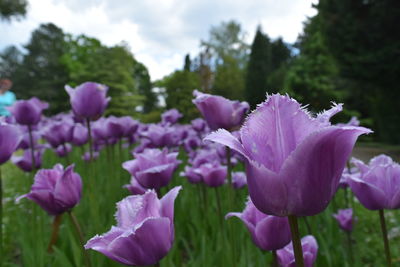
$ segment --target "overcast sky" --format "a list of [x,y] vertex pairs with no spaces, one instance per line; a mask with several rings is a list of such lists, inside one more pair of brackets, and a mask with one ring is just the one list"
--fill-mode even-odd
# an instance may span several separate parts
[[19,21],[14,20],[10,23],[0,21],[0,50],[9,44],[22,45],[28,42],[31,31],[37,28],[40,23],[52,22],[68,33],[83,34],[100,39],[105,45],[114,45],[124,41],[128,43],[136,59],[148,66],[152,80],[158,79],[178,68],[182,68],[184,55],[189,52],[194,57],[198,52],[200,40],[207,40],[209,27],[218,25],[223,21],[234,19],[240,23],[247,34],[247,41],[251,43],[258,23],[262,25],[262,29],[273,39],[281,35],[286,42],[294,42],[302,30],[303,22],[307,16],[313,16],[316,12],[310,5],[318,0],[169,0],[28,0],[29,4],[27,16]]

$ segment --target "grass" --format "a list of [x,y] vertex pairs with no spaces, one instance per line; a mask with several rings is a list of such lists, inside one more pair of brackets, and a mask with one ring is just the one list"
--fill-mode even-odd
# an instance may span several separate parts
[[[245,226],[239,219],[232,218],[220,224],[215,194],[213,188],[206,188],[206,198],[201,198],[201,186],[188,183],[186,179],[178,176],[186,161],[186,154],[181,151],[179,158],[184,161],[176,172],[172,182],[168,187],[161,190],[162,195],[175,185],[182,185],[183,189],[178,196],[175,203],[175,241],[172,250],[159,264],[164,267],[169,266],[212,267],[217,266],[269,266],[271,259],[270,253],[261,251],[253,244]],[[34,175],[24,173],[8,162],[2,167],[5,192],[4,206],[4,238],[6,262],[2,266],[51,266],[64,267],[84,265],[81,249],[66,214],[63,217],[60,229],[60,234],[53,253],[47,253],[47,247],[51,232],[52,217],[48,215],[35,204],[25,199],[15,204],[16,197],[29,191]],[[347,208],[343,189],[339,190],[333,201],[323,213],[307,218],[308,229],[304,218],[300,218],[300,233],[304,236],[312,233],[318,241],[319,249],[316,266],[385,266],[384,249],[380,229],[378,212],[366,210],[353,197],[351,202],[357,221],[352,234],[354,257],[352,264],[346,234],[340,230],[336,221],[332,216],[339,208]],[[84,190],[81,202],[73,211],[76,215],[83,229],[85,240],[108,231],[115,222],[116,202],[127,196],[129,192],[121,186],[130,182],[129,174],[121,168],[121,163],[131,158],[127,149],[120,152],[115,146],[112,150],[104,151],[91,167],[82,161],[80,149],[75,148],[70,156],[71,161],[75,163],[75,169],[81,176],[84,183]],[[386,220],[388,225],[392,256],[395,261],[394,265],[400,264],[400,251],[398,245],[400,241],[399,215],[397,211],[386,211]],[[223,215],[231,211],[242,211],[247,197],[247,189],[234,190],[234,210],[228,210],[228,189],[227,185],[220,189]],[[95,251],[89,250],[92,266],[121,266]],[[57,158],[49,149],[44,155],[43,168],[50,168],[58,162],[66,165],[66,160]],[[243,165],[238,164],[233,170],[243,170]],[[236,240],[234,246],[231,239]]]

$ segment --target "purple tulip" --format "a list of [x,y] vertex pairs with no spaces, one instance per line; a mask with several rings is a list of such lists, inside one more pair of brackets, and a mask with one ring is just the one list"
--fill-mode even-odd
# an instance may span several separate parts
[[181,172],[180,175],[182,177],[186,177],[190,183],[195,184],[199,183],[202,181],[202,177],[196,170],[196,168],[189,166],[185,166],[184,171],[185,172]]
[[25,197],[35,202],[51,215],[58,215],[70,210],[76,205],[77,205],[81,198],[82,186],[81,176],[73,171],[74,165],[68,166],[65,170],[61,164],[57,164],[51,169],[40,169],[35,176],[34,184],[32,186],[31,191],[27,194],[19,197],[17,201]]
[[142,153],[134,153],[135,159],[133,160],[127,161],[122,164],[123,168],[127,170],[131,175],[135,177],[141,186],[148,189],[159,189],[164,186],[168,184],[172,178],[173,173],[176,169],[180,163],[180,161],[176,159],[178,153],[169,153],[166,149],[162,150],[156,149],[147,149]]
[[131,177],[130,184],[124,185],[123,187],[128,189],[131,193],[133,195],[141,195],[145,193],[146,191],[146,189],[142,187],[134,177]]
[[[86,152],[81,156],[83,157],[81,157],[84,161],[89,162],[91,161],[90,154],[90,152]],[[97,159],[99,156],[99,152],[97,151],[93,151],[93,160]]]
[[15,102],[12,106],[8,108],[11,113],[15,118],[17,122],[22,125],[29,125],[29,126],[38,124],[41,119],[43,110],[48,108],[48,103],[41,101],[38,98],[34,97],[28,100],[20,100]]
[[64,121],[60,122],[58,122],[51,125],[46,129],[45,129],[43,134],[42,135],[45,140],[54,148],[56,148],[61,145],[71,141],[73,136],[73,126],[72,122]]
[[[313,236],[309,235],[301,238],[301,243],[303,252],[304,264],[305,267],[312,267],[317,257],[318,249],[318,245],[316,240]],[[278,262],[281,267],[296,267],[292,242],[283,248],[277,251]]]
[[69,144],[65,144],[58,146],[55,150],[56,154],[60,157],[66,157],[72,150],[72,146]]
[[353,217],[353,210],[350,208],[346,209],[342,209],[338,210],[338,213],[333,215],[333,217],[337,220],[339,225],[341,229],[347,232],[351,232],[353,229],[354,220]]
[[227,167],[216,163],[212,164],[213,163],[207,163],[203,164],[194,170],[194,172],[200,176],[202,180],[207,186],[212,187],[218,187],[223,185],[224,184],[227,177]]
[[259,211],[249,199],[246,204],[245,210],[241,213],[233,212],[227,214],[226,217],[227,218],[234,216],[242,220],[248,229],[251,235],[253,241],[261,250],[271,251],[280,249],[287,245],[291,240],[291,236],[289,222],[287,218],[267,215]]
[[183,115],[176,109],[171,109],[166,111],[161,115],[162,119],[163,124],[164,123],[175,124]]
[[[31,147],[29,134],[28,130],[25,126],[19,128],[22,135],[22,137],[21,141],[18,146],[17,149],[27,149]],[[32,131],[32,139],[34,147],[36,147],[39,139],[41,138],[41,134],[37,131]]]
[[204,130],[206,126],[206,121],[204,119],[198,118],[193,120],[192,119],[191,124],[192,126],[195,131],[200,132],[204,131]]
[[389,157],[385,155],[380,155],[370,160],[369,165],[364,164],[362,161],[354,159],[352,162],[360,169],[360,176],[348,176],[348,182],[350,187],[353,192],[362,205],[371,210],[392,209],[396,209],[400,208],[400,165],[396,163]]
[[340,178],[346,163],[358,136],[372,131],[362,127],[338,127],[329,123],[330,117],[341,110],[341,105],[336,105],[331,109],[320,114],[315,119],[297,102],[289,97],[276,94],[268,97],[247,119],[240,131],[241,141],[225,130],[221,129],[209,135],[206,139],[223,144],[242,154],[246,159],[246,170],[249,193],[254,205],[264,213],[277,216],[310,216],[320,213],[325,209],[336,192]]
[[113,226],[110,231],[100,236],[97,235],[88,241],[84,248],[96,250],[113,260],[126,265],[132,265],[137,266],[157,264],[162,258],[166,256],[173,244],[174,238],[174,201],[181,188],[180,186],[172,189],[162,198],[158,199],[156,193],[152,190],[147,191],[145,194],[141,195],[128,196],[117,204],[117,212],[116,214],[117,226]]
[[111,116],[106,119],[106,125],[105,125],[107,132],[108,130],[107,136],[113,137],[119,139],[123,137],[127,137],[135,133],[138,127],[138,122],[134,120],[130,117],[129,116],[121,117],[115,117]]
[[111,98],[106,96],[108,87],[102,84],[91,82],[85,82],[74,89],[66,85],[65,88],[70,97],[71,106],[74,113],[77,117],[93,120],[97,120],[104,112],[107,105]]
[[146,138],[146,139],[150,140],[153,147],[158,147],[171,146],[175,144],[177,140],[175,140],[176,138],[175,132],[173,128],[171,127],[165,127],[158,125],[153,124],[148,127],[148,128],[146,132],[141,133],[142,137]]
[[232,185],[235,189],[239,189],[242,188],[247,185],[247,183],[246,174],[243,172],[232,172]]
[[0,123],[0,165],[4,163],[9,160],[12,155],[17,148],[22,138],[22,136],[19,130],[16,126],[5,124]]
[[88,128],[79,123],[76,123],[73,128],[73,132],[72,136],[71,143],[77,146],[81,146],[87,143],[88,141],[89,136],[88,135]]
[[[26,172],[31,172],[32,170],[32,158],[31,151],[29,150],[25,150],[22,156],[13,156],[10,160],[22,170]],[[44,148],[39,148],[34,151],[35,166],[35,170],[41,168],[42,162],[42,157],[44,152]]]
[[203,150],[198,150],[198,151],[193,158],[188,161],[195,167],[198,167],[205,163],[213,163],[215,162],[220,163],[220,158],[217,153],[214,149],[201,149]]
[[223,128],[227,130],[231,130],[241,125],[249,108],[249,106],[247,102],[232,101],[221,96],[206,94],[199,92],[196,89],[193,94],[196,97],[193,102],[199,110],[202,115],[207,122],[208,126],[213,130],[216,130],[220,128]]

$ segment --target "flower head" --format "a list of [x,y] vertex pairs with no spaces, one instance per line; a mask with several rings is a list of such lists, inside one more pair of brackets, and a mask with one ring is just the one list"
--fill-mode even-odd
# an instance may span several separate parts
[[[304,261],[304,267],[312,267],[317,257],[318,249],[318,245],[316,240],[313,236],[309,235],[302,238],[301,241],[302,248]],[[277,251],[277,255],[280,266],[285,267],[291,267],[295,266],[295,259],[292,242],[283,248]]]
[[27,194],[20,197],[16,200],[23,198],[27,198],[35,202],[51,215],[58,215],[72,209],[81,200],[82,184],[81,177],[73,171],[74,165],[68,166],[65,170],[61,164],[57,164],[51,169],[40,169],[35,176],[34,184],[32,186],[31,191]]
[[337,220],[339,225],[342,230],[349,232],[351,232],[353,229],[354,220],[353,215],[353,210],[350,208],[346,209],[342,209],[338,210],[338,213],[333,215],[333,217]]
[[264,213],[279,216],[295,215],[300,216],[309,216],[317,214],[325,209],[336,192],[342,172],[358,136],[372,131],[363,127],[343,126],[337,126],[329,124],[329,118],[341,110],[341,105],[336,105],[314,118],[297,102],[287,96],[277,95],[272,95],[254,111],[248,118],[240,130],[240,140],[225,130],[221,129],[209,135],[205,139],[220,143],[229,147],[243,155],[246,159],[246,169],[249,194],[255,206]]
[[242,220],[248,229],[251,235],[253,241],[260,249],[268,251],[277,250],[282,248],[288,244],[291,240],[290,229],[288,219],[284,217],[278,217],[265,214],[259,211],[249,199],[246,205],[245,210],[241,213],[232,212],[227,214],[226,218],[234,216]]
[[38,98],[34,97],[28,100],[20,100],[15,102],[12,106],[8,108],[11,113],[15,118],[17,122],[22,125],[34,125],[38,124],[41,119],[43,110],[48,108],[48,103],[41,101]]
[[9,160],[13,153],[17,148],[17,147],[22,139],[22,136],[19,130],[16,126],[5,124],[0,123],[0,165],[4,163]]
[[74,89],[66,85],[65,89],[69,95],[72,108],[74,114],[81,118],[93,120],[97,120],[104,112],[107,105],[111,98],[106,96],[108,87],[102,84],[91,82],[85,82]]
[[182,187],[176,187],[171,190],[162,198],[158,199],[157,195],[154,190],[148,191],[142,195],[128,196],[117,204],[117,212],[115,216],[117,221],[117,226],[113,226],[110,231],[100,236],[97,235],[88,241],[84,248],[98,251],[113,260],[123,264],[136,266],[149,265],[153,265],[159,262],[168,253],[172,246],[174,239],[174,226],[173,222],[174,216],[174,200]]
[[135,177],[141,186],[148,189],[158,189],[168,184],[172,178],[173,173],[176,169],[180,163],[180,161],[176,159],[178,153],[169,153],[166,149],[162,150],[156,149],[147,149],[142,153],[135,153],[135,159],[133,160],[127,161],[122,164],[123,168],[127,170],[131,175]]
[[353,159],[352,162],[359,168],[360,172],[359,176],[353,175],[348,177],[348,183],[351,189],[357,198],[366,208],[371,210],[388,209],[396,209],[400,208],[400,165],[396,163],[389,157],[385,155],[380,155],[371,159],[368,165],[357,159]]
[[233,129],[240,126],[244,119],[246,114],[249,110],[249,106],[247,102],[232,101],[221,96],[206,94],[200,92],[196,90],[193,93],[196,98],[193,101],[193,102],[202,114],[208,125],[212,130],[216,130],[219,128],[223,128],[229,130]]

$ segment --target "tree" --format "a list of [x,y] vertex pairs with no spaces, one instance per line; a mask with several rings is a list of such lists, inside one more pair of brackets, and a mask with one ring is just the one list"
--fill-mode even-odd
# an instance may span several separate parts
[[300,53],[294,60],[288,71],[285,82],[285,89],[294,97],[302,103],[309,104],[314,110],[322,110],[327,108],[331,105],[331,101],[337,101],[341,100],[337,82],[338,78],[338,70],[326,46],[323,38],[319,30],[319,17],[315,16],[305,24],[304,33],[299,39],[297,46],[300,50]]
[[246,88],[245,92],[246,100],[250,105],[253,110],[256,106],[256,105],[264,101],[267,89],[267,77],[271,70],[271,61],[270,52],[271,46],[270,41],[267,35],[263,34],[258,26],[256,34],[251,47],[251,51],[246,75]]
[[14,90],[18,98],[28,98],[36,96],[50,103],[48,112],[52,114],[69,109],[69,97],[65,91],[64,86],[69,80],[68,70],[62,63],[60,59],[66,51],[65,33],[53,23],[41,24],[32,34],[30,41],[25,47],[27,52],[24,56],[23,61],[17,71],[19,73],[19,79],[14,81]]
[[[244,89],[244,82],[243,82],[248,55],[248,45],[244,42],[245,34],[241,28],[240,24],[234,21],[230,21],[228,22],[224,22],[219,25],[211,28],[208,41],[202,41],[201,44],[205,51],[205,55],[210,54],[212,58],[210,61],[210,69],[215,71],[214,75],[206,77],[213,81],[212,89],[212,93],[221,95],[230,98],[239,99],[243,99]],[[206,69],[202,68],[203,73],[207,74]],[[234,80],[239,82],[236,83],[230,82]]]
[[165,88],[166,92],[166,109],[174,108],[178,109],[181,113],[185,114],[184,121],[189,121],[199,116],[199,114],[196,108],[192,102],[193,96],[193,90],[200,88],[200,81],[199,76],[195,73],[183,70],[183,71],[178,70],[166,77],[156,83],[157,86]]
[[1,19],[9,21],[14,18],[19,18],[25,16],[26,12],[27,2],[26,0],[0,0],[0,17]]
[[4,49],[0,55],[0,77],[4,78],[8,78],[12,80],[14,80],[17,69],[19,68],[22,62],[23,58],[22,52],[16,47],[14,46],[9,46]]
[[245,83],[244,76],[244,70],[240,66],[238,61],[232,57],[227,55],[223,57],[223,64],[217,65],[216,69],[214,82],[213,87],[213,93],[219,95],[229,98],[233,100],[243,100]]
[[[140,85],[136,80],[141,73],[140,69],[136,69],[137,62],[132,55],[124,45],[119,45],[111,47],[103,46],[97,39],[91,38],[81,35],[76,38],[70,37],[68,44],[68,52],[63,55],[63,63],[67,66],[70,77],[69,85],[77,85],[86,81],[94,81],[109,86],[108,95],[112,97],[106,112],[106,113],[119,116],[124,115],[132,115],[135,111],[135,107],[141,105],[145,97],[138,95]],[[144,75],[148,74],[142,73]]]
[[143,107],[143,113],[148,113],[152,111],[156,106],[157,100],[157,96],[152,90],[152,85],[149,74],[147,69],[142,63],[136,62],[136,64],[134,67],[134,78],[136,82],[139,94],[143,96],[144,96]]
[[354,105],[366,116],[374,116],[376,132],[382,141],[400,143],[400,107],[397,102],[400,97],[400,90],[398,80],[398,73],[400,73],[400,29],[398,25],[400,14],[400,2],[396,0],[375,1],[355,0],[351,1],[343,0],[320,0],[317,7],[321,21],[321,33],[326,40],[327,47],[339,66],[341,76],[349,80],[355,85],[352,92]]
[[185,59],[184,66],[184,70],[187,71],[191,71],[191,63],[190,54],[186,54]]

